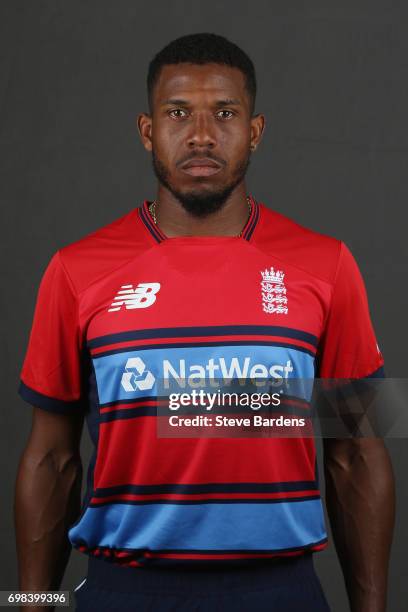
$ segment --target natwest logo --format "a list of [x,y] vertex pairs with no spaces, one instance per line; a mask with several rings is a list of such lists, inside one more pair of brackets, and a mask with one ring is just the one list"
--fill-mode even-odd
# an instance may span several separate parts
[[161,285],[157,281],[152,283],[140,283],[134,288],[132,284],[126,285],[122,285],[120,289],[117,293],[108,311],[111,312],[119,311],[123,308],[128,310],[140,308],[145,308],[151,306],[156,301],[156,297]]
[[[180,359],[176,362],[166,359],[162,360],[162,371],[161,376],[164,388],[170,388],[172,381],[182,388],[189,387],[193,388],[205,385],[207,381],[212,385],[218,386],[222,380],[226,385],[233,380],[245,381],[257,379],[262,379],[262,383],[271,378],[281,385],[282,379],[287,379],[294,370],[291,360],[287,360],[285,364],[276,364],[266,365],[262,363],[253,363],[252,358],[248,357],[243,358],[233,357],[228,360],[220,356],[220,358],[211,358],[204,364],[196,364],[188,365],[185,359]],[[126,362],[121,378],[121,385],[124,390],[129,393],[133,392],[151,390],[156,382],[156,378],[146,365],[140,357],[129,357]]]
[[137,357],[133,357],[128,359],[125,366],[125,370],[122,375],[121,384],[125,391],[130,392],[138,390],[144,391],[145,390],[151,390],[155,382],[155,378],[151,372],[146,367],[141,358]]
[[163,377],[164,381],[172,379],[181,387],[198,385],[206,380],[217,379],[254,379],[259,378],[266,379],[270,378],[279,379],[287,379],[293,370],[292,362],[288,360],[285,365],[279,364],[266,365],[262,363],[253,363],[251,357],[246,357],[241,360],[237,356],[227,360],[222,357],[215,359],[211,357],[205,365],[199,364],[195,364],[187,366],[185,359],[181,359],[174,363],[167,359],[163,360]]

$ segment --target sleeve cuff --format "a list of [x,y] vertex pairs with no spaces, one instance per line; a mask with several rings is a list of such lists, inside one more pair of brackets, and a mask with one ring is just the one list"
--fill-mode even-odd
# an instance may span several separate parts
[[84,407],[84,402],[81,400],[67,401],[53,398],[43,394],[29,387],[21,379],[18,390],[18,392],[23,400],[34,406],[37,406],[47,411],[62,414],[71,414],[75,412],[83,411]]

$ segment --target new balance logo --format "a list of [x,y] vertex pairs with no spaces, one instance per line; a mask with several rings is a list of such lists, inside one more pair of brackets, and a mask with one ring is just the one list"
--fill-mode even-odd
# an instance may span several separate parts
[[151,372],[147,370],[145,365],[141,358],[137,357],[133,358],[129,358],[126,363],[125,370],[122,375],[121,384],[125,391],[130,392],[138,390],[144,391],[145,390],[151,390],[155,382],[155,378]]
[[133,285],[122,285],[110,307],[107,312],[113,312],[121,310],[123,308],[128,309],[145,308],[151,306],[156,300],[156,295],[160,288],[161,284],[156,282],[154,283],[140,283],[133,289]]

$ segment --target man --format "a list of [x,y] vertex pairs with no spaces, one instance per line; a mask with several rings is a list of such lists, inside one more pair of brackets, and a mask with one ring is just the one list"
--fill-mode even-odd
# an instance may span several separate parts
[[[382,375],[383,360],[371,325],[364,285],[352,255],[343,242],[309,231],[246,195],[245,176],[249,161],[261,140],[265,122],[262,114],[254,115],[256,85],[254,67],[247,54],[223,37],[198,33],[172,41],[151,61],[148,77],[149,113],[138,116],[138,127],[144,147],[151,154],[158,183],[157,197],[102,229],[58,251],[51,260],[40,287],[30,341],[21,376],[20,394],[34,406],[33,430],[20,464],[16,492],[16,524],[21,589],[58,589],[72,546],[89,556],[88,576],[76,591],[78,610],[186,610],[234,610],[319,611],[330,610],[313,567],[312,555],[326,546],[327,538],[317,480],[315,446],[312,438],[212,437],[162,437],[157,434],[158,379],[168,377],[179,382],[197,371],[216,378],[224,367],[239,376],[247,366],[258,372],[284,371],[295,378],[368,378]],[[393,522],[393,479],[389,459],[381,440],[327,439],[324,443],[328,510],[353,612],[385,612],[387,569]],[[84,415],[96,450],[88,470],[87,494],[79,511],[81,472],[79,444]]]

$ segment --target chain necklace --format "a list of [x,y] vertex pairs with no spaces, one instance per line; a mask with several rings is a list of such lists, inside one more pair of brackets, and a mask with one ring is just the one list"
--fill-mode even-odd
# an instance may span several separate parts
[[[149,212],[155,224],[157,226],[156,207],[157,203],[155,199],[148,207]],[[246,200],[248,205],[249,211],[248,218],[245,224],[243,229],[245,228],[252,211],[252,205],[251,201],[249,197],[247,197]],[[244,230],[240,230],[242,231],[236,236],[241,238],[243,231]]]

